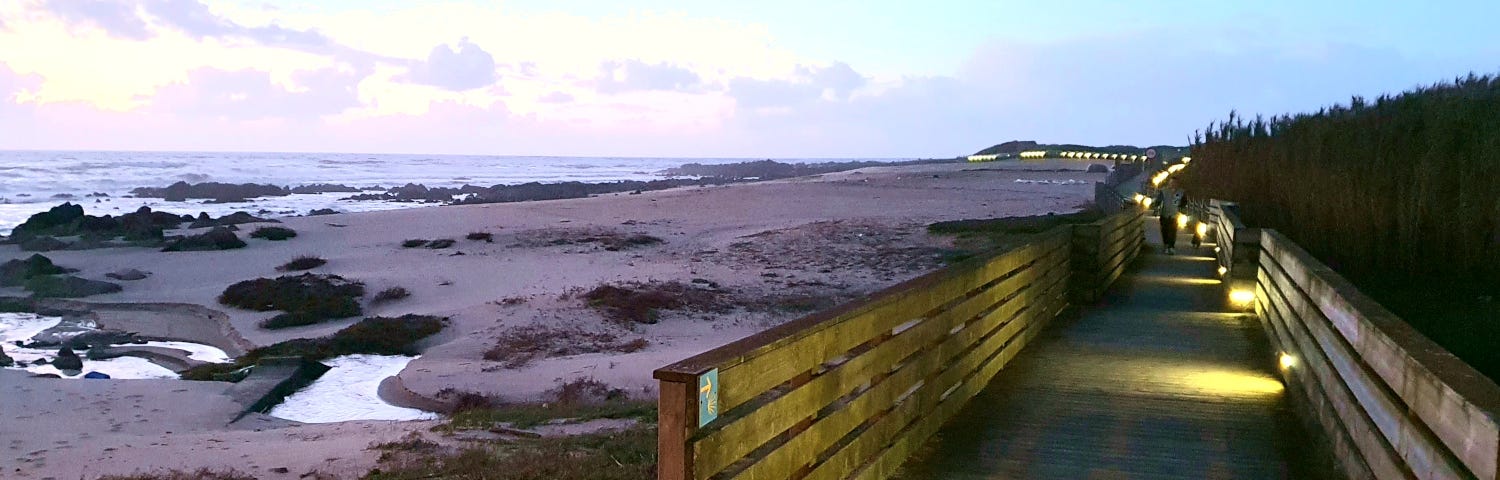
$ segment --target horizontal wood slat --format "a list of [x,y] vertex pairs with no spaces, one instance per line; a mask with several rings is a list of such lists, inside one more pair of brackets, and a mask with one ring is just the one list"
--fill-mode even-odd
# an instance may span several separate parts
[[[894,286],[855,302],[793,321],[657,370],[654,375],[680,397],[683,385],[696,385],[698,375],[718,369],[720,418],[701,429],[696,427],[696,410],[660,416],[675,423],[663,426],[660,478],[765,480],[791,478],[822,479],[885,478],[985,384],[1067,305],[1075,276],[1088,275],[1092,288],[1101,288],[1123,271],[1143,242],[1143,211],[1131,209],[1087,225],[1058,227],[1035,237],[1021,248],[956,265]],[[663,408],[696,408],[696,398],[662,401]]]
[[1343,279],[1276,231],[1261,232],[1262,274],[1271,278],[1274,289],[1289,298],[1286,314],[1310,326],[1307,333],[1322,353],[1334,359],[1341,380],[1349,386],[1359,407],[1371,418],[1377,433],[1393,447],[1418,478],[1497,478],[1497,458],[1500,454],[1500,387],[1426,338],[1353,287]]

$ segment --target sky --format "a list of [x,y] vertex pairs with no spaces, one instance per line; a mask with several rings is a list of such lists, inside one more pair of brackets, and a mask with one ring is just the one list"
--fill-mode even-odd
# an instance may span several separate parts
[[1012,139],[1091,144],[1186,144],[1194,131],[1234,110],[1248,115],[1300,112],[1476,73],[1500,73],[1500,29],[1490,28],[1500,9],[1494,0],[1420,2],[1267,0],[1248,2],[1187,0],[911,1],[878,0],[638,1],[605,0],[427,1],[345,0],[0,0],[0,149],[312,152],[709,157],[951,157]]

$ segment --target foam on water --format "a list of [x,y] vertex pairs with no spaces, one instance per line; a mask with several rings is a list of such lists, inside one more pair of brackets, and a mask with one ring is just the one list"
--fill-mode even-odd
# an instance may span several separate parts
[[[33,361],[39,359],[50,359],[56,356],[58,350],[25,348],[15,345],[17,341],[26,342],[39,333],[58,324],[62,319],[58,317],[48,317],[24,313],[0,313],[0,348],[16,362],[16,367],[35,374],[55,374],[65,378],[82,378],[83,373],[92,372],[104,373],[115,379],[162,379],[179,378],[175,372],[142,358],[128,356],[99,360],[84,359],[84,371],[70,374],[50,365],[29,365]],[[143,345],[177,349],[187,352],[190,358],[206,362],[223,363],[232,360],[223,350],[210,346],[187,342],[152,341]],[[86,350],[78,352],[81,356],[86,354]]]
[[[256,183],[292,186],[315,184],[339,184],[359,188],[378,186],[389,188],[411,183],[440,187],[511,185],[532,182],[651,180],[662,178],[658,172],[688,163],[715,164],[740,162],[748,159],[714,158],[636,158],[357,154],[158,152],[0,151],[0,234],[5,234],[30,216],[66,201],[83,204],[87,213],[94,215],[131,213],[143,205],[171,213],[195,215],[201,211],[217,216],[239,211],[270,211],[270,216],[305,214],[310,210],[328,208],[346,212],[411,208],[429,204],[375,201],[341,201],[354,194],[336,193],[255,199],[252,203],[204,204],[201,200],[168,203],[161,199],[125,198],[136,187],[164,187],[179,180],[189,182]],[[780,159],[785,162],[798,163],[825,159]],[[96,192],[110,195],[104,198],[85,197]]]
[[397,375],[414,357],[375,355],[344,355],[321,362],[332,368],[326,374],[303,389],[287,397],[284,402],[272,408],[268,415],[280,418],[307,423],[325,423],[360,420],[425,420],[439,418],[436,414],[415,409],[393,406],[378,397],[378,385],[387,377]]

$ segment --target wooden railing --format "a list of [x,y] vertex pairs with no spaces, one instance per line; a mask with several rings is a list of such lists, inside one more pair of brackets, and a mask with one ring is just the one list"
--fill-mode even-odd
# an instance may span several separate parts
[[[1119,250],[1139,243],[1119,238],[1141,231],[1139,211],[1129,211],[1088,227],[1061,225],[1017,249],[972,260],[899,284],[857,302],[804,317],[655,371],[659,384],[659,478],[677,480],[730,479],[880,479],[889,477],[1068,304],[1072,278],[1082,273],[1094,281],[1116,278],[1136,252]],[[1108,273],[1074,269],[1071,262],[1100,251],[1109,258],[1086,262],[1109,267]],[[1081,243],[1100,247],[1080,250]]]
[[1234,278],[1253,273],[1253,306],[1276,352],[1290,396],[1300,416],[1320,432],[1348,478],[1500,479],[1500,387],[1419,333],[1277,231],[1245,228],[1222,203],[1209,207],[1222,218],[1219,243],[1233,249],[1228,265]]
[[1093,223],[1073,226],[1073,275],[1071,283],[1072,300],[1077,303],[1091,303],[1097,300],[1109,286],[1122,275],[1128,265],[1135,259],[1145,240],[1144,227],[1146,209],[1131,204],[1122,212]]

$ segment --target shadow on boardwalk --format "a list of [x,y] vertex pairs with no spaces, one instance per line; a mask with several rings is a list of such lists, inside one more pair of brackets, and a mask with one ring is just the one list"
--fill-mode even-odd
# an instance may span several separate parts
[[1182,236],[1176,257],[1160,254],[1160,238],[1153,232],[1147,235],[1152,251],[1143,255],[1130,273],[1119,280],[1098,305],[1083,307],[1058,320],[1011,363],[904,468],[903,479],[1015,479],[1038,478],[1079,479],[1242,479],[1321,478],[1330,476],[1288,405],[1263,333],[1253,316],[1231,312],[1216,273],[1211,244],[1194,250]]

